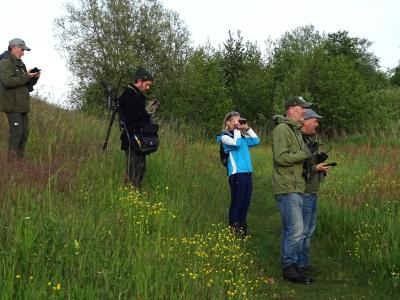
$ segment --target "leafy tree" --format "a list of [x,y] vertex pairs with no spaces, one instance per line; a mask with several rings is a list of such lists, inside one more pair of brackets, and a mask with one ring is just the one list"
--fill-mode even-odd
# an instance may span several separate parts
[[373,53],[368,51],[372,44],[373,43],[364,38],[353,37],[349,37],[347,31],[339,31],[337,32],[328,34],[324,41],[323,47],[327,52],[328,57],[335,57],[342,56],[348,59],[363,77],[365,81],[368,81],[368,88],[371,90],[375,90],[381,88],[386,87],[388,82],[383,72],[379,72],[379,60]]
[[273,102],[274,109],[279,113],[283,113],[283,100],[289,95],[303,95],[307,99],[314,102],[314,108],[324,116],[322,129],[329,133],[345,130],[350,131],[362,127],[367,121],[370,107],[365,104],[365,97],[369,92],[383,88],[387,86],[387,80],[385,76],[379,69],[379,60],[368,50],[371,44],[367,39],[352,38],[348,36],[347,32],[340,32],[320,35],[312,26],[305,26],[284,34],[281,39],[274,43],[269,57],[268,68],[272,74]]
[[216,54],[220,57],[225,79],[227,90],[232,101],[233,110],[237,110],[248,119],[254,121],[265,119],[265,115],[270,113],[268,102],[266,72],[261,53],[258,46],[248,41],[244,42],[239,30],[236,37],[229,31],[229,37],[223,45],[222,51]]
[[400,87],[400,63],[393,71],[393,73],[390,78],[390,81],[393,86],[395,86]]
[[185,67],[181,82],[182,86],[180,93],[175,96],[175,108],[172,112],[173,116],[183,119],[196,127],[203,128],[205,133],[210,137],[215,135],[221,128],[224,115],[233,108],[227,93],[227,89],[224,83],[224,73],[217,57],[211,49],[201,47],[194,52]]
[[106,78],[121,89],[132,77],[133,70],[139,65],[144,66],[156,75],[159,91],[167,89],[168,81],[181,71],[190,51],[189,38],[189,33],[175,12],[167,10],[156,0],[81,0],[76,4],[70,3],[66,5],[66,15],[55,20],[56,30],[59,40],[59,47],[66,57],[69,67],[75,78],[75,102],[80,106],[90,103],[102,105],[102,99],[89,99],[93,93],[87,91],[98,82]]
[[270,81],[263,62],[261,53],[258,47],[254,44],[247,42],[245,46],[245,51],[246,55],[242,67],[242,71],[237,79],[236,87],[237,87],[235,96],[237,100],[235,104],[236,110],[237,110],[248,119],[257,122],[264,121],[267,116],[271,114],[271,99],[268,94]]
[[227,87],[231,88],[231,95],[235,93],[237,88],[237,82],[241,72],[243,71],[243,66],[245,59],[246,54],[245,51],[245,47],[243,43],[243,38],[240,31],[237,32],[237,39],[234,38],[232,32],[228,31],[229,37],[227,41],[223,45],[224,47],[221,54],[221,61],[224,72]]
[[310,81],[309,62],[315,48],[321,44],[322,36],[318,33],[312,25],[297,28],[290,32],[286,32],[279,40],[271,43],[271,49],[267,65],[271,75],[272,101],[272,109],[274,113],[283,113],[283,107],[284,99],[291,95],[301,95],[306,96]]

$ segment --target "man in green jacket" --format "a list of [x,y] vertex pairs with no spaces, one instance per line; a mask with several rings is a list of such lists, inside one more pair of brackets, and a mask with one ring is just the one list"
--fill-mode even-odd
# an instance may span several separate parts
[[302,251],[298,263],[299,268],[308,275],[311,275],[312,268],[310,267],[309,257],[311,238],[316,228],[317,212],[317,194],[319,189],[320,183],[324,180],[325,176],[329,171],[331,167],[324,162],[328,157],[326,153],[319,151],[320,143],[317,138],[317,134],[316,130],[319,125],[318,120],[322,118],[321,116],[316,113],[311,109],[305,109],[304,120],[303,126],[301,129],[304,141],[312,153],[312,157],[307,159],[304,163],[304,176],[306,180],[305,191],[303,197],[303,204],[302,211],[303,215],[304,237]]
[[40,76],[40,72],[35,70],[28,72],[25,65],[21,59],[25,51],[31,51],[22,39],[16,38],[9,41],[8,50],[3,53],[0,57],[0,111],[6,113],[10,127],[9,144],[9,160],[21,159],[24,153],[25,145],[27,141],[29,132],[29,125],[28,114],[30,111],[30,99],[29,92],[33,90],[33,85],[36,84]]
[[304,108],[311,107],[312,103],[306,101],[300,96],[294,96],[288,98],[285,103],[286,117],[280,116],[274,116],[277,125],[272,132],[273,170],[272,182],[273,186],[273,191],[278,204],[282,219],[282,226],[281,259],[283,270],[283,278],[292,282],[301,283],[309,283],[313,280],[299,268],[298,264],[301,252],[304,237],[303,230],[303,217],[302,213],[303,195],[305,188],[305,179],[302,175],[303,171],[303,164],[306,159],[312,156],[310,151],[304,142],[300,130],[304,121]]

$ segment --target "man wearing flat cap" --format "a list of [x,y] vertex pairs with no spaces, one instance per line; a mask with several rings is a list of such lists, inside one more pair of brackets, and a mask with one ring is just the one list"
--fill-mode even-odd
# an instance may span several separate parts
[[9,144],[9,160],[22,159],[29,132],[29,125],[28,114],[30,111],[30,99],[29,92],[33,91],[33,87],[37,82],[40,76],[40,72],[31,71],[27,71],[26,67],[20,58],[24,55],[24,51],[31,51],[22,39],[16,38],[9,41],[8,50],[0,55],[0,108],[2,112],[6,113],[10,127]]
[[130,140],[136,132],[140,132],[144,126],[151,123],[151,115],[158,106],[158,102],[151,102],[146,105],[146,97],[144,93],[148,92],[154,80],[153,76],[145,69],[140,66],[135,72],[133,76],[133,82],[128,84],[128,86],[119,98],[120,110],[119,112],[121,121],[125,123],[128,132],[126,132],[124,128],[121,134],[121,149],[125,151],[127,158],[127,174],[129,182],[136,188],[140,188],[144,177],[146,166],[146,155],[137,151],[134,149]]
[[300,96],[291,96],[285,102],[286,116],[275,116],[274,119],[277,125],[272,132],[273,168],[273,174],[272,179],[273,191],[281,214],[282,222],[281,260],[283,271],[283,278],[292,282],[305,284],[309,283],[313,280],[300,269],[298,265],[304,238],[303,231],[303,222],[302,209],[303,195],[305,188],[305,179],[302,175],[304,161],[312,155],[304,141],[301,134],[300,129],[303,125],[304,119],[304,109],[311,107],[312,103],[306,101]]
[[326,165],[325,161],[329,156],[325,153],[320,151],[320,146],[322,145],[317,138],[317,129],[319,125],[319,121],[322,117],[311,109],[305,109],[304,120],[302,128],[300,129],[305,143],[309,148],[313,156],[304,160],[304,173],[303,173],[306,182],[303,197],[303,204],[302,211],[303,215],[304,237],[301,254],[298,263],[298,267],[305,273],[310,276],[313,270],[309,258],[311,239],[316,227],[317,215],[317,194],[319,189],[320,183],[324,180],[325,176],[329,171],[331,167]]

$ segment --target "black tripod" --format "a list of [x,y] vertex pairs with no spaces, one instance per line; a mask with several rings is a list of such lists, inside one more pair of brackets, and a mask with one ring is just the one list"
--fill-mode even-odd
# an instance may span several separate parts
[[115,95],[115,91],[114,93],[113,88],[109,82],[105,80],[104,80],[100,82],[103,86],[106,92],[107,96],[107,106],[109,110],[113,109],[112,110],[111,118],[107,129],[106,136],[103,142],[102,150],[105,151],[107,147],[109,138],[114,120],[115,120],[116,114],[118,113],[120,117],[120,124],[124,129],[127,135],[128,139],[129,142],[131,140],[130,139],[126,124],[120,114],[120,104],[117,97]]

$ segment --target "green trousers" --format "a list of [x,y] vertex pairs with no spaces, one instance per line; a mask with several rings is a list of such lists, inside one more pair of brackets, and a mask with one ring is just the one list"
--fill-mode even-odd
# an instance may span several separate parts
[[9,135],[9,156],[13,157],[22,158],[24,154],[25,146],[28,138],[29,132],[29,124],[28,113],[6,112],[10,128]]

